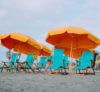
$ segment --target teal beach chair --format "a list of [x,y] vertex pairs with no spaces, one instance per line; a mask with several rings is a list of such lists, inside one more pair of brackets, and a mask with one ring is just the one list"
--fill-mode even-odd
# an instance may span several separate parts
[[[2,73],[3,69],[7,69],[5,70],[10,71],[16,69],[17,70],[16,62],[19,60],[19,54],[17,53],[13,53],[11,58],[10,61],[11,62],[3,62],[3,66],[1,70]],[[8,64],[9,64],[9,65],[8,66]]]
[[79,59],[78,65],[74,68],[75,71],[80,70],[78,71],[83,70],[87,70],[88,68],[92,68],[92,62],[94,62],[93,59],[94,59],[93,55],[91,51],[84,51],[82,55]]
[[51,56],[46,57],[48,56],[43,56],[39,58],[41,59],[40,60],[38,64],[36,65],[34,66],[36,66],[35,69],[41,72],[41,69],[46,69],[46,66],[47,62],[51,60]]
[[63,60],[64,50],[62,49],[54,49],[52,59],[52,65],[48,67],[48,68],[52,70],[52,69],[56,70],[60,70],[63,66]]
[[28,70],[31,69],[33,73],[34,71],[33,67],[32,69],[32,65],[34,62],[34,56],[33,58],[34,54],[30,53],[29,55],[28,53],[25,63],[24,61],[25,65],[24,67],[25,71],[27,68]]
[[63,65],[64,69],[68,69],[69,59],[68,61],[68,56],[63,56]]
[[47,61],[47,57],[41,57],[40,59],[39,66],[40,64],[40,69],[45,69],[45,68]]
[[3,69],[3,65],[4,64],[0,63],[0,70],[2,73]]
[[15,52],[12,56],[11,60],[10,61],[10,70],[15,69],[17,70],[15,71],[18,71],[17,66],[17,64],[15,63],[19,62],[20,56],[20,54],[16,53]]

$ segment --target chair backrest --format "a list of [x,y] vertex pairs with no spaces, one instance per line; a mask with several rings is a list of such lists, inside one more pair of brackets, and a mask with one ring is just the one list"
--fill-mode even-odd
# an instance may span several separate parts
[[34,54],[33,53],[29,53],[31,54],[28,54],[25,62],[32,63],[34,62],[34,56],[33,58]]
[[68,56],[63,56],[63,62],[65,68],[69,63]]
[[53,55],[52,58],[52,64],[56,67],[64,66],[63,65],[63,58],[64,50],[62,49],[54,49]]
[[82,57],[83,57],[88,60],[93,60],[94,58],[93,57],[93,53],[90,51],[84,51],[82,55]]
[[90,67],[91,65],[91,60],[93,60],[93,55],[91,51],[84,51],[81,58],[80,57],[80,62],[81,66],[86,67]]
[[48,56],[47,59],[47,61],[52,61],[52,56]]
[[31,54],[28,54],[25,62],[27,63],[25,66],[25,68],[30,69],[30,65],[31,67],[34,61],[34,56],[33,58],[34,54],[33,53],[29,53]]
[[39,65],[40,63],[40,67],[44,69],[46,65],[47,61],[47,57],[41,57],[40,60]]
[[10,60],[11,64],[13,62],[17,62],[19,54],[17,53],[13,53],[13,54]]

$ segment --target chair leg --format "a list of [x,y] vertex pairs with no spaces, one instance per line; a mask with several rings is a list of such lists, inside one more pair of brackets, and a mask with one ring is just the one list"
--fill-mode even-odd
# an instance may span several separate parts
[[59,70],[57,71],[60,73],[63,71]]
[[53,73],[52,69],[50,69],[50,72]]
[[41,69],[39,65],[37,64],[38,65],[34,64],[39,72],[40,73],[41,73]]
[[30,68],[33,73],[34,73],[34,69],[27,63],[27,64]]
[[64,69],[64,73],[67,74],[67,72],[65,68]]
[[93,75],[95,75],[95,70],[96,69],[92,68],[93,72]]
[[17,66],[16,68],[16,72],[19,72],[19,70]]
[[3,68],[2,67],[1,72],[3,72]]
[[79,69],[79,75],[81,73]]
[[[17,67],[21,69],[25,72],[26,72],[25,66],[23,64],[19,63],[18,62]],[[18,70],[19,70],[19,69],[18,68]]]
[[31,69],[33,73],[35,72],[33,68],[30,66]]
[[86,74],[88,74],[88,69],[86,69]]

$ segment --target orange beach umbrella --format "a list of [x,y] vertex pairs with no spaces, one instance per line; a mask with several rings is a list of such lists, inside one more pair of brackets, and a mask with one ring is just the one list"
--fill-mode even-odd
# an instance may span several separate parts
[[0,36],[0,38],[2,45],[3,45],[8,48],[11,49],[13,49],[15,51],[26,54],[30,53],[34,53],[36,55],[48,56],[51,55],[51,50],[45,46],[35,41],[35,40],[28,36],[18,33],[13,33],[9,34],[5,34]]
[[70,52],[70,56],[72,55],[72,51],[75,51],[76,53],[75,49],[84,49],[82,50],[87,49],[92,49],[96,47],[96,46],[100,44],[98,43],[99,39],[90,33],[85,30],[85,29],[77,27],[64,27],[66,28],[61,28],[55,29],[49,32],[47,37],[46,40],[46,41],[55,46],[55,48],[61,48],[66,50],[66,49],[68,50],[64,52],[68,52],[66,53]]
[[45,45],[41,44],[42,48],[40,54],[43,56],[50,56],[51,54],[51,50],[47,47]]
[[39,50],[41,49],[41,46],[33,39],[25,35],[18,33],[10,33],[12,34],[8,34],[0,35],[1,44],[9,49],[13,49],[13,50],[18,52],[21,53],[28,54],[29,53],[33,53],[37,55],[39,54]]
[[100,44],[100,39],[98,42],[99,46]]

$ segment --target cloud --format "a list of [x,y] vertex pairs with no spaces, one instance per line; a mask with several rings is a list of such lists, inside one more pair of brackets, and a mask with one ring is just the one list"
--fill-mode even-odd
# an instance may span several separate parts
[[75,25],[79,25],[81,27],[85,28],[90,32],[97,36],[99,39],[100,37],[99,26],[100,24],[98,20],[100,17],[100,12],[93,12],[89,11],[84,14],[73,20],[72,23],[69,24]]
[[[86,27],[92,23],[92,22],[98,24],[100,23],[97,23],[97,19],[99,18],[98,13],[98,9],[100,9],[100,4],[98,0],[86,0],[82,1],[78,0],[74,1],[75,0],[12,0],[6,1],[8,0],[2,0],[4,1],[0,1],[1,10],[3,10],[2,14],[1,15],[5,18],[0,19],[0,29],[3,30],[2,34],[4,31],[5,29],[6,33],[9,29],[10,30],[9,32],[17,31],[21,32],[26,31],[24,32],[30,35],[33,32],[34,33],[32,30],[38,30],[39,33],[43,33],[40,31],[47,32],[46,30],[49,30],[56,27],[63,26],[71,25],[76,24],[74,25],[82,26],[88,28]],[[35,31],[36,35],[39,34]],[[95,16],[95,12],[97,12],[96,16]],[[96,21],[95,19],[93,17],[96,17]],[[5,13],[5,17],[4,15]],[[27,31],[28,29],[28,33]],[[30,32],[31,30],[32,32]],[[7,12],[4,12],[5,11]]]
[[63,0],[59,0],[61,2],[57,2],[59,1],[57,0],[13,0],[5,1],[6,0],[2,1],[2,7],[6,8],[7,9],[10,11],[10,10],[14,12],[15,13],[16,12],[25,13],[25,15],[26,15],[30,14],[29,15],[33,14],[34,15],[38,15],[38,17],[46,14],[50,13],[50,11],[52,11],[56,12],[55,9],[55,8],[58,9],[56,8],[61,8],[61,6],[63,6],[66,1],[68,2],[68,0]]
[[1,19],[5,16],[6,16],[7,13],[5,9],[0,9],[0,19]]
[[47,35],[48,31],[52,30],[54,28],[73,25],[71,26],[77,26],[82,27],[86,29],[98,37],[100,37],[100,30],[99,32],[100,26],[99,20],[100,18],[100,4],[99,0],[0,0],[0,34],[14,32],[19,32],[28,35],[44,44],[45,44],[51,47],[51,45],[48,45],[45,41],[45,36]]
[[85,7],[88,9],[92,9],[90,10],[94,9],[92,10],[96,9],[100,9],[100,1],[98,0],[88,0],[86,4],[85,3]]

